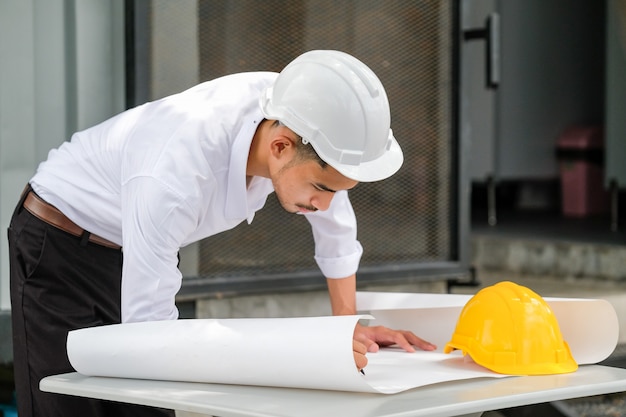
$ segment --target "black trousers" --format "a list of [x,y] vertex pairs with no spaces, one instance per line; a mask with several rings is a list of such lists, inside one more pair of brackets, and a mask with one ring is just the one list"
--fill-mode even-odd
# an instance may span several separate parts
[[69,362],[66,351],[66,343],[68,331],[80,328],[120,323],[122,251],[83,241],[40,220],[23,208],[21,200],[13,215],[8,231],[10,258],[10,266],[14,367],[18,413],[20,417],[48,416],[52,417],[125,416],[175,416],[173,411],[43,392],[39,390],[39,381],[46,376],[74,371]]

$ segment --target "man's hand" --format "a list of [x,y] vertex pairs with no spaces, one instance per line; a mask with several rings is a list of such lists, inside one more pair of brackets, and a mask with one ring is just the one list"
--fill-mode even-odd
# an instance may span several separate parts
[[[357,323],[353,337],[353,352],[355,363],[358,369],[362,370],[367,363],[366,352],[377,352],[380,346],[388,346],[396,344],[408,352],[414,352],[416,347],[423,350],[430,351],[435,350],[436,346],[418,337],[410,331],[394,330],[381,326],[372,326],[374,327],[363,326]],[[339,279],[327,279],[332,311],[334,315],[356,315],[356,274],[351,275],[351,276]]]
[[[358,369],[363,369],[367,363],[364,353],[361,352],[364,346],[367,352],[377,352],[380,346],[398,345],[408,352],[415,352],[415,347],[427,351],[435,350],[436,346],[420,338],[410,331],[399,330],[395,330],[382,326],[364,326],[357,323],[354,334],[353,348],[355,361]],[[357,346],[360,348],[357,352]]]

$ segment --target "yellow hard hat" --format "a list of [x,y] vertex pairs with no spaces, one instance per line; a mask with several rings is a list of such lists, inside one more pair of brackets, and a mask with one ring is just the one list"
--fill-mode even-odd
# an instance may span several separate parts
[[451,339],[444,348],[445,354],[457,349],[468,355],[477,363],[495,372],[513,375],[533,375],[566,373],[575,371],[578,367],[571,354],[569,347],[562,337],[556,317],[544,299],[531,290],[512,282],[504,281],[483,289],[473,296],[463,308]]

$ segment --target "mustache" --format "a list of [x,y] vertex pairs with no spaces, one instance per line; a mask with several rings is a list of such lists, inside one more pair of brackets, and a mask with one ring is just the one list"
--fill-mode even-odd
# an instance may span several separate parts
[[317,211],[318,209],[312,206],[308,206],[303,204],[296,204],[296,207],[306,209],[304,210],[313,211]]

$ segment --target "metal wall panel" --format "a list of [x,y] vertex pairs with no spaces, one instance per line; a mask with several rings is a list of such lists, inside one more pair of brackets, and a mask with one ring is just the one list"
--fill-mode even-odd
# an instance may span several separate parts
[[[405,164],[395,176],[382,182],[361,184],[350,193],[359,223],[359,238],[365,249],[361,265],[385,272],[404,265],[419,274],[420,265],[433,264],[463,268],[463,238],[460,234],[461,214],[459,199],[459,154],[456,139],[456,88],[454,60],[455,2],[441,0],[413,1],[252,0],[198,0],[197,5],[197,66],[189,63],[188,71],[196,71],[200,82],[234,72],[268,70],[279,71],[296,56],[310,49],[339,49],[355,55],[375,71],[385,86],[390,100],[394,133],[405,153]],[[252,224],[241,224],[233,230],[200,242],[198,274],[204,277],[253,275],[317,270],[313,257],[313,241],[308,223],[304,218],[285,213],[271,195],[265,209],[258,212]],[[175,12],[166,10],[168,2],[154,1],[147,18]],[[164,35],[156,33],[154,25],[143,25],[152,28],[151,37],[155,39]],[[168,65],[165,61],[152,61],[151,66]],[[168,91],[168,85],[158,85],[158,91]],[[158,82],[167,84],[167,77]]]

